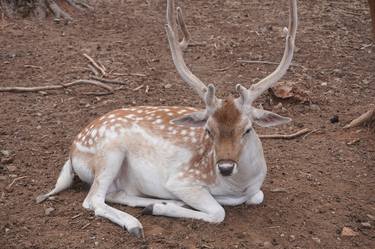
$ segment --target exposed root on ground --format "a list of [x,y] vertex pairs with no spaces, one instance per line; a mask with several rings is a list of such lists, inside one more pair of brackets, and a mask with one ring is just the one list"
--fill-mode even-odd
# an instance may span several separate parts
[[306,128],[307,129],[303,129],[292,134],[281,134],[263,135],[259,135],[259,138],[277,139],[293,139],[301,136],[309,132],[310,130]]
[[0,0],[0,11],[2,15],[6,15],[8,17],[13,17],[20,14],[23,18],[32,14],[40,19],[46,18],[51,13],[55,18],[57,20],[63,19],[64,20],[69,21],[73,20],[72,16],[68,13],[70,9],[74,9],[79,11],[83,11],[86,9],[92,10],[94,9],[83,0]]
[[98,96],[103,95],[113,94],[115,90],[119,90],[125,88],[122,86],[114,89],[113,87],[107,84],[126,85],[126,83],[122,81],[112,79],[104,78],[104,76],[108,75],[105,68],[101,63],[97,62],[92,58],[86,54],[83,54],[84,57],[88,59],[90,64],[88,64],[90,70],[95,76],[89,75],[90,79],[81,79],[75,80],[71,82],[57,85],[51,85],[31,87],[0,87],[0,92],[26,93],[29,92],[40,92],[44,91],[62,89],[67,88],[78,85],[92,85],[106,90],[103,92],[87,92],[81,94],[88,95],[94,95]]

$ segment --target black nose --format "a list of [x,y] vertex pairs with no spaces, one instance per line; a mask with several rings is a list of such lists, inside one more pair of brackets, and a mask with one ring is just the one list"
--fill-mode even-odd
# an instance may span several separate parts
[[216,165],[217,165],[218,168],[221,175],[226,176],[228,176],[232,174],[234,169],[236,165],[236,162],[232,160],[219,160]]

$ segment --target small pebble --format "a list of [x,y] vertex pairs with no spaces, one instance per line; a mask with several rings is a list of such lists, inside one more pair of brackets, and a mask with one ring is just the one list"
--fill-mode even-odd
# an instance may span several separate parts
[[45,215],[47,215],[47,216],[51,214],[55,209],[53,207],[49,207],[45,209]]
[[356,236],[359,234],[351,229],[352,228],[347,227],[343,227],[342,231],[341,232],[341,236],[346,237],[351,237]]
[[263,247],[266,248],[271,248],[272,247],[272,243],[268,241],[266,241],[263,243]]
[[312,240],[317,243],[320,244],[321,242],[321,240],[317,237],[312,237]]
[[371,226],[370,222],[361,222],[361,226],[365,228],[371,228]]
[[8,165],[10,166],[7,166],[8,171],[11,172],[15,172],[17,168],[15,167],[17,166]]
[[94,242],[95,246],[98,246],[100,244],[98,243],[100,242],[96,241]]
[[338,123],[339,121],[339,117],[336,115],[335,115],[330,118],[330,122],[333,124],[334,123]]

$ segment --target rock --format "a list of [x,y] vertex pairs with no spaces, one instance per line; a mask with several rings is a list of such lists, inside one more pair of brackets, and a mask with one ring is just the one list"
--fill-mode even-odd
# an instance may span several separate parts
[[272,247],[272,243],[268,241],[266,241],[263,243],[263,247],[266,248],[271,248]]
[[289,237],[289,241],[295,241],[296,238],[295,235],[290,235]]
[[312,240],[317,243],[320,244],[321,242],[321,240],[317,237],[312,237]]
[[371,228],[371,226],[370,222],[361,222],[361,226],[364,228]]
[[311,104],[310,107],[311,110],[316,111],[320,111],[321,110],[319,106],[315,104]]
[[100,242],[96,241],[94,242],[95,246],[98,246],[100,244],[98,243]]
[[7,168],[9,172],[15,172],[17,169],[17,167],[12,165],[8,165]]
[[341,236],[346,237],[351,237],[356,236],[359,234],[351,229],[352,228],[347,227],[343,227],[342,231],[341,232]]
[[9,228],[5,228],[5,233],[7,233],[11,230]]
[[0,152],[3,156],[8,157],[11,155],[11,151],[7,150],[0,150]]
[[322,81],[321,86],[327,86],[327,82],[323,82]]
[[165,87],[163,88],[168,89],[172,87],[172,84],[169,84],[169,83],[163,86]]
[[53,207],[49,207],[45,209],[45,215],[49,216],[55,209]]
[[330,119],[330,121],[333,125],[333,123],[338,123],[339,121],[339,117],[337,115],[333,115]]

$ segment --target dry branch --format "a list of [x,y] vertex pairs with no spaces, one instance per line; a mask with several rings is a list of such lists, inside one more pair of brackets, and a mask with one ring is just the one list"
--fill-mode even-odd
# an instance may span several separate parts
[[36,92],[40,91],[53,90],[71,87],[72,86],[83,84],[93,85],[107,90],[109,94],[113,93],[113,88],[99,81],[95,80],[90,80],[80,79],[72,82],[59,85],[38,86],[36,87],[0,87],[0,92],[13,92],[17,93],[28,92]]
[[94,76],[93,76],[90,78],[104,83],[114,84],[123,85],[127,85],[127,83],[122,81],[115,80],[102,78]]
[[92,65],[93,66],[98,70],[99,70],[102,75],[104,76],[106,75],[105,68],[101,66],[92,58],[88,55],[87,54],[83,54],[83,56],[89,60]]
[[21,176],[23,177],[18,177],[13,180],[5,189],[8,191],[10,191],[12,186],[14,185],[16,181],[26,178],[28,176]]
[[[244,60],[241,59],[237,60],[237,62],[247,64],[260,64],[275,65],[279,65],[279,63],[275,62],[268,61],[256,60]],[[303,69],[303,66],[296,64],[292,64],[294,63],[290,64],[290,66],[298,67],[302,67]]]
[[344,128],[346,129],[359,126],[362,125],[366,126],[367,125],[372,128],[375,128],[375,107],[371,109],[357,118],[353,120],[347,125]]
[[291,134],[281,134],[263,135],[259,135],[260,138],[277,139],[292,139],[300,136],[304,134],[305,134],[310,131],[310,130],[306,128]]

